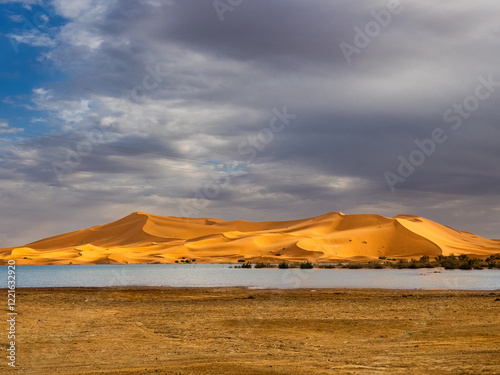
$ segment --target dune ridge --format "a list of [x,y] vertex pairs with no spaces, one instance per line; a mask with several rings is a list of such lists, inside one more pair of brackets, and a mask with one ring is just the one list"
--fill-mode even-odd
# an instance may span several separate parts
[[500,252],[500,241],[487,239],[470,233],[453,229],[424,218],[410,215],[400,215],[390,218],[372,214],[346,215],[340,212],[332,212],[315,217],[288,221],[251,222],[245,221],[227,221],[210,218],[189,218],[156,216],[139,211],[110,223],[46,238],[23,246],[0,249],[0,262],[5,265],[9,259],[15,259],[18,264],[93,264],[172,263],[186,259],[196,259],[196,263],[235,263],[241,259],[253,262],[310,261],[320,263],[324,262],[372,260],[384,256],[389,258],[406,259],[427,255],[433,257],[438,255],[463,254],[485,257]]

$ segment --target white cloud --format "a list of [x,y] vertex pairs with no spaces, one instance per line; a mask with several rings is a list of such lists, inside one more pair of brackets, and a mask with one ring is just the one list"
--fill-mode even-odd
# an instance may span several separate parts
[[93,5],[92,0],[53,0],[53,4],[58,14],[62,16],[67,18],[74,19],[78,17],[85,11],[89,10]]
[[35,96],[35,100],[43,100],[45,101],[50,99],[53,98],[52,91],[53,90],[49,90],[42,88],[35,88],[32,90]]
[[73,23],[69,23],[61,28],[58,38],[61,42],[68,44],[72,46],[84,46],[88,47],[91,51],[96,49],[100,46],[103,41],[103,37],[100,36],[85,29],[80,25]]
[[32,32],[27,32],[23,34],[18,35],[14,34],[9,34],[8,36],[18,43],[26,44],[37,47],[56,47],[56,41],[49,36],[45,34],[41,33],[37,31]]
[[90,110],[89,103],[90,105],[90,100],[86,99],[78,99],[56,98],[53,90],[49,90],[42,88],[35,88],[33,91],[33,101],[36,105],[36,110],[46,111],[50,112],[54,117],[59,119],[64,122],[62,126],[73,126],[70,124],[78,123],[82,121]]

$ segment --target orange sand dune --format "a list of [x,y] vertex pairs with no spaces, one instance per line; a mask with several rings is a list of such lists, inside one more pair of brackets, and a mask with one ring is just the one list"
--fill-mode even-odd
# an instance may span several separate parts
[[464,253],[482,257],[500,252],[500,241],[486,239],[467,232],[458,231],[420,217],[405,215],[388,218],[376,215],[345,215],[341,213],[330,213],[316,217],[293,221],[267,222],[228,221],[204,218],[199,219],[157,216],[141,212],[136,212],[115,222],[48,238],[19,247],[0,249],[0,261],[3,265],[10,259],[15,259],[18,264],[70,264],[143,263],[172,263],[186,259],[194,260],[198,263],[234,263],[241,259],[253,262],[262,261],[267,262],[296,261],[329,262],[343,260],[369,260],[384,256],[391,258],[415,258],[424,255],[434,256]]

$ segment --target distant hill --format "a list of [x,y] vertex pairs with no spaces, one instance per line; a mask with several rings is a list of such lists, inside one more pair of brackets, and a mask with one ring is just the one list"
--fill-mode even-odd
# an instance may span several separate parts
[[390,218],[370,214],[356,215],[346,215],[334,212],[311,218],[290,221],[268,222],[227,221],[218,219],[165,217],[140,212],[136,212],[111,223],[47,238],[23,246],[0,249],[0,261],[3,265],[10,259],[15,259],[17,264],[61,264],[172,263],[176,261],[196,259],[196,263],[235,263],[239,260],[271,262],[292,261],[333,262],[341,260],[369,260],[384,256],[390,258],[417,258],[423,255],[433,256],[465,253],[483,257],[500,252],[500,241],[487,239],[467,232],[459,231],[420,217],[401,215]]

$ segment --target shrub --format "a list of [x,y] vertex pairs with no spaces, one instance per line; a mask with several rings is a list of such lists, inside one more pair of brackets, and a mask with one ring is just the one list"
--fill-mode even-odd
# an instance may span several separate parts
[[409,264],[407,260],[405,259],[401,259],[394,265],[399,269],[408,268]]
[[254,267],[255,268],[269,268],[273,266],[269,263],[259,262],[257,262]]
[[288,269],[289,267],[288,263],[284,261],[278,265],[278,268],[281,269]]
[[311,262],[307,261],[306,261],[300,264],[300,266],[301,269],[311,269],[313,268],[313,264]]
[[459,266],[458,262],[449,261],[445,261],[442,266],[446,269],[457,269]]
[[342,268],[354,269],[358,269],[363,268],[363,264],[354,262],[350,262],[352,263],[349,263],[342,265]]
[[179,263],[179,261],[177,260],[175,260],[175,263]]
[[238,261],[239,263],[243,263],[246,261],[243,259],[239,259]]
[[317,264],[314,266],[318,268],[329,269],[334,269],[338,266],[341,266],[338,264]]
[[409,264],[408,263],[408,268],[413,269],[421,268],[419,263],[414,259],[412,258]]
[[435,257],[435,261],[441,266],[442,266],[442,262],[444,261],[445,257],[442,255],[437,255],[439,256]]
[[470,270],[472,269],[472,265],[468,262],[461,262],[458,267],[459,269],[466,270]]
[[378,259],[382,260],[386,260],[388,258],[384,256],[379,256]]
[[419,258],[417,269],[418,268],[434,268],[434,264],[430,262],[430,260],[429,256],[425,255]]
[[468,260],[472,268],[477,269],[483,269],[483,267],[487,265],[483,260],[477,258],[473,258]]
[[459,267],[459,263],[457,259],[454,255],[455,254],[451,254],[447,257],[444,257],[444,259],[441,263],[442,266],[446,269],[455,269]]
[[490,256],[486,258],[486,262],[498,260],[500,260],[500,253],[496,253],[498,254],[490,255]]
[[419,262],[424,263],[428,263],[429,261],[429,256],[425,255],[423,256],[419,259]]

